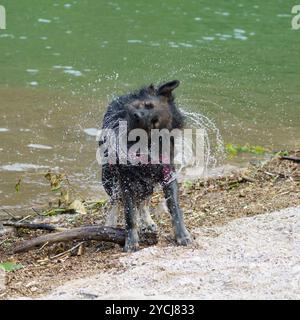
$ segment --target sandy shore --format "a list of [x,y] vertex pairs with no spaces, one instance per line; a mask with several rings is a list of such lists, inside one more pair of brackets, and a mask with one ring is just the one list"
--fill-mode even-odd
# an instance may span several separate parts
[[40,298],[45,299],[180,299],[184,298],[189,299],[300,299],[300,207],[286,209],[279,211],[262,215],[237,219],[223,226],[203,227],[193,231],[196,238],[194,247],[188,248],[182,248],[170,246],[164,248],[156,247],[146,248],[136,253],[127,255],[119,259],[123,266],[123,270],[111,270],[107,272],[99,272],[98,275],[68,282]]

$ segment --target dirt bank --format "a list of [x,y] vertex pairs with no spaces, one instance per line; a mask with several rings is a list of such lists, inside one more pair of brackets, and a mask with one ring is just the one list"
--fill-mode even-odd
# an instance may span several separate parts
[[290,208],[278,212],[252,217],[237,219],[224,226],[205,227],[194,230],[196,245],[192,248],[182,248],[170,246],[164,248],[156,247],[146,248],[136,253],[120,258],[122,270],[100,271],[98,275],[66,283],[49,294],[40,298],[45,299],[183,299],[300,299],[300,208]]
[[[42,231],[29,232],[23,229],[9,236],[0,236],[0,262],[12,261],[23,265],[22,269],[7,273],[5,290],[0,293],[0,298],[5,299],[15,297],[37,297],[44,296],[59,286],[75,280],[74,288],[65,293],[72,297],[79,294],[76,279],[82,279],[92,296],[82,294],[81,298],[109,296],[114,291],[102,291],[95,285],[95,294],[89,285],[89,278],[99,277],[103,286],[107,280],[115,289],[128,278],[135,276],[139,280],[131,284],[135,291],[123,291],[120,286],[119,295],[157,297],[161,294],[173,298],[175,293],[167,290],[177,283],[176,287],[180,286],[180,294],[202,297],[209,297],[211,288],[224,290],[233,297],[253,296],[256,289],[251,289],[251,277],[256,278],[257,294],[262,297],[270,297],[272,292],[276,296],[291,298],[296,296],[298,288],[290,289],[296,282],[292,282],[292,274],[298,267],[293,267],[299,257],[285,236],[294,237],[297,247],[300,241],[296,232],[299,225],[299,209],[291,209],[271,215],[265,214],[291,207],[300,207],[300,190],[299,185],[300,177],[299,164],[275,158],[268,162],[250,166],[246,169],[224,177],[217,177],[213,179],[183,182],[180,186],[180,200],[187,226],[195,237],[195,245],[191,248],[177,248],[173,240],[170,219],[167,213],[157,207],[163,196],[158,192],[152,198],[152,208],[153,216],[159,227],[159,244],[155,247],[146,249],[132,255],[124,254],[118,246],[88,242],[84,242],[84,250],[67,251],[78,244],[74,243],[45,246],[40,249],[23,254],[12,254],[14,246],[24,240],[32,238],[46,232]],[[85,215],[60,215],[47,218],[47,221],[68,228],[85,225],[102,224],[108,212],[105,206]],[[269,280],[274,276],[278,281],[273,285],[263,291],[264,278]],[[166,288],[155,287],[155,280],[158,284],[163,280]],[[262,248],[262,261],[257,253]],[[221,293],[214,289],[216,298]],[[53,297],[58,295],[58,291],[54,291]],[[114,278],[115,284],[108,280]],[[259,277],[260,271],[265,277]],[[239,219],[247,216],[250,219]],[[185,265],[189,271],[185,273]],[[134,263],[140,264],[133,268]],[[267,255],[269,248],[271,256]],[[284,273],[285,266],[288,273]],[[258,223],[262,224],[261,230]],[[224,278],[219,277],[224,273]]]

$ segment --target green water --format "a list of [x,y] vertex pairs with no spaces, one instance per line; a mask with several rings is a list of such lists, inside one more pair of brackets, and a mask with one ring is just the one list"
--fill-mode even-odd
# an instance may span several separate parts
[[[7,30],[0,30],[0,108],[1,112],[0,133],[0,206],[30,205],[37,195],[47,197],[45,181],[33,174],[26,174],[30,169],[26,164],[50,168],[57,167],[68,172],[79,184],[84,193],[97,195],[99,177],[95,156],[95,140],[83,130],[98,127],[105,107],[112,97],[151,82],[157,83],[167,80],[178,79],[183,82],[176,92],[180,106],[190,111],[202,113],[214,121],[219,128],[226,142],[242,144],[247,143],[275,149],[286,149],[300,147],[300,109],[300,31],[291,29],[291,10],[296,1],[248,1],[244,0],[234,1],[156,1],[119,1],[83,0],[72,1],[28,0],[0,0],[0,4],[6,7]],[[21,193],[15,194],[14,185],[20,176],[24,177],[24,186]],[[29,148],[30,144],[41,144],[53,149]]]

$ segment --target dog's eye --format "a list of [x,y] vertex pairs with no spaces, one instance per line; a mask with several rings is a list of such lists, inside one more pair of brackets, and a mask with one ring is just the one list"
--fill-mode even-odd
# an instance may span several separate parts
[[146,102],[145,105],[146,110],[147,109],[151,109],[155,107],[154,106],[151,102]]

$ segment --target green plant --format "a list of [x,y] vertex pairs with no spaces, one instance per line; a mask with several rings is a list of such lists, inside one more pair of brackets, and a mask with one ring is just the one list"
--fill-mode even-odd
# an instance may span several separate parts
[[227,153],[232,156],[235,156],[240,153],[249,153],[258,155],[262,155],[266,153],[267,151],[267,149],[261,146],[255,146],[247,144],[246,145],[230,144],[226,144],[225,148]]
[[21,269],[21,268],[25,268],[24,267],[22,264],[18,264],[11,262],[3,262],[5,263],[0,263],[0,269],[4,271],[9,272]]
[[183,187],[188,189],[192,187],[194,183],[192,181],[188,180],[187,180],[183,182]]

